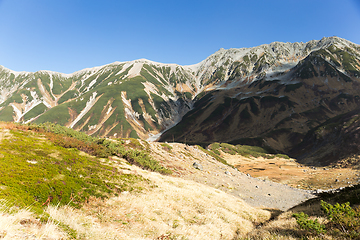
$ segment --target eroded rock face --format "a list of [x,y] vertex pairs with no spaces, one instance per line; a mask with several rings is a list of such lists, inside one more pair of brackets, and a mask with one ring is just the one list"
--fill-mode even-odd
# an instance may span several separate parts
[[[337,38],[330,38],[316,42],[312,42],[302,45],[297,45],[296,50],[290,50],[299,58],[292,64],[283,62],[282,67],[274,62],[276,58],[270,61],[263,60],[264,66],[255,78],[239,82],[237,77],[217,86],[224,86],[210,89],[194,103],[192,110],[187,113],[177,125],[163,134],[160,140],[168,141],[173,139],[178,142],[197,143],[228,142],[236,144],[255,145],[274,149],[283,152],[287,152],[303,140],[307,132],[331,118],[358,108],[360,103],[360,98],[358,93],[360,89],[360,47],[356,45]],[[252,68],[255,72],[260,62],[256,62]],[[270,59],[271,54],[265,54],[265,59]],[[272,53],[277,52],[275,47]]]
[[332,37],[306,43],[273,43],[252,48],[220,50],[198,64],[187,66],[157,63],[144,59],[126,62],[118,62],[69,74],[41,71],[33,73],[16,72],[0,67],[0,120],[22,122],[55,122],[89,134],[105,137],[136,137],[157,139],[161,133],[180,123],[173,130],[163,136],[163,140],[188,142],[233,141],[245,138],[271,136],[264,138],[270,146],[280,145],[279,149],[287,149],[300,141],[306,131],[331,117],[357,107],[358,101],[356,93],[359,87],[358,81],[360,65],[359,46],[337,37]]
[[1,67],[0,72],[0,120],[8,121],[41,123],[42,122],[53,122],[73,128],[91,135],[96,135],[104,137],[138,137],[146,139],[161,132],[180,120],[183,115],[191,108],[192,100],[196,92],[200,87],[193,83],[193,76],[189,69],[178,65],[157,63],[142,59],[130,62],[116,63],[90,69],[81,70],[72,74],[64,74],[45,71],[40,71],[35,73],[15,72]]
[[[340,115],[330,119],[309,131],[302,142],[291,150],[290,153],[297,157],[298,161],[302,163],[321,166],[333,165],[337,165],[341,167],[347,167],[356,166],[360,163],[360,159],[358,155],[360,148],[360,110],[356,108],[356,110]],[[335,183],[340,180],[335,179]]]

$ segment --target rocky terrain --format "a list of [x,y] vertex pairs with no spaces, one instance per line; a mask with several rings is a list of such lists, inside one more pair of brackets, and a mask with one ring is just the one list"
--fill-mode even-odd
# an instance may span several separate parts
[[[168,143],[172,150],[169,150],[160,143],[150,143],[153,156],[166,166],[174,171],[174,175],[181,178],[194,181],[215,188],[242,199],[249,204],[256,207],[267,208],[274,208],[282,210],[286,210],[310,198],[314,197],[312,191],[308,191],[291,187],[287,185],[274,182],[269,179],[265,180],[253,177],[249,174],[242,172],[237,169],[221,163],[195,146],[189,146],[177,143]],[[280,159],[274,159],[275,162]],[[240,155],[238,158],[242,158]],[[229,159],[225,157],[224,159]]]
[[[199,96],[193,107],[182,119],[177,125],[167,131],[161,136],[160,140],[202,144],[203,143],[210,144],[214,142],[227,142],[235,144],[257,145],[264,147],[269,147],[280,152],[288,152],[303,140],[305,135],[312,129],[329,119],[359,108],[359,83],[360,69],[359,46],[341,40],[337,38],[329,38],[318,41],[316,47],[304,47],[304,49],[311,49],[307,54],[291,53],[290,56],[296,56],[300,58],[293,61],[293,65],[284,62],[277,63],[274,58],[264,54],[262,63],[250,63],[254,70],[260,68],[264,73],[246,81],[240,81],[230,78],[223,82],[223,87],[209,89]],[[282,52],[278,53],[278,44],[269,49],[272,54],[283,57]],[[242,69],[241,64],[234,71],[238,70]]]
[[17,72],[1,67],[0,72],[0,120],[33,123],[54,122],[94,136],[109,137],[130,137],[155,140],[161,136],[162,141],[173,141],[187,143],[197,143],[228,142],[266,146],[285,153],[301,142],[308,131],[335,116],[357,109],[359,104],[358,83],[360,64],[360,46],[335,36],[305,43],[285,43],[277,42],[251,48],[229,49],[221,49],[198,64],[187,66],[158,63],[143,59],[126,62],[117,62],[103,66],[81,70],[71,74],[66,74],[43,71],[33,73]]

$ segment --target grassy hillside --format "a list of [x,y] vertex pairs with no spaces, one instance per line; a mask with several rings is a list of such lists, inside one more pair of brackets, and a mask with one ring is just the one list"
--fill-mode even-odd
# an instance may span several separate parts
[[[147,143],[134,139],[105,140],[92,137],[85,134],[53,124],[35,125],[21,125],[2,122],[0,126],[0,238],[9,239],[25,239],[31,237],[53,239],[204,239],[230,239],[237,234],[245,234],[253,229],[255,225],[267,220],[270,216],[269,212],[251,207],[242,200],[210,187],[166,175],[169,171],[148,155],[149,147]],[[148,170],[158,171],[165,174],[154,173]]]
[[[53,239],[305,239],[333,239],[339,237],[343,239],[352,239],[351,235],[343,231],[321,211],[321,199],[332,204],[349,202],[355,213],[360,202],[358,186],[346,189],[338,193],[320,195],[318,199],[310,200],[285,212],[274,209],[263,210],[249,206],[242,199],[210,186],[177,177],[168,176],[171,172],[150,156],[151,146],[147,142],[134,139],[120,139],[111,141],[92,137],[80,132],[53,124],[31,125],[21,125],[2,122],[0,126],[0,211],[0,238],[9,239],[26,239],[30,237]],[[226,163],[222,153],[226,153],[231,156],[272,158],[276,157],[263,148],[223,143],[214,143],[206,150],[199,147],[190,147],[199,150],[191,153],[198,157],[210,155],[219,161]],[[304,217],[307,228],[297,222],[293,214],[303,212],[310,217]],[[318,233],[314,230],[317,225],[310,225],[314,219],[325,226],[326,232]],[[163,150],[171,155],[174,150],[171,144],[158,144]],[[351,219],[356,225],[359,221],[358,216],[354,215]],[[190,153],[183,152],[179,159]],[[177,165],[183,162],[172,159]],[[218,162],[220,170],[224,165]],[[285,159],[284,155],[276,155]],[[152,172],[157,171],[164,174]]]
[[[104,198],[117,195],[123,191],[137,189],[136,183],[143,181],[141,177],[134,175],[122,174],[111,162],[107,157],[114,151],[119,151],[121,144],[115,145],[100,143],[99,140],[57,125],[32,126],[18,125],[7,123],[1,123],[0,156],[2,160],[0,164],[0,184],[1,188],[0,198],[21,207],[31,206],[34,211],[41,212],[42,207],[50,203],[56,205],[67,205],[79,207],[91,197]],[[145,158],[147,154],[140,150],[127,150],[123,147],[123,154],[128,156],[129,161],[133,153],[133,163],[140,165],[141,152]],[[150,166],[142,165],[144,167],[150,169]]]

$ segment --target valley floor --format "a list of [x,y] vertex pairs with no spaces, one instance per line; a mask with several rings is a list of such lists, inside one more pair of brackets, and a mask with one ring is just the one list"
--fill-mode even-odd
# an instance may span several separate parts
[[[169,151],[162,147],[161,143],[151,143],[153,156],[160,161],[167,167],[172,169],[178,177],[190,180],[210,186],[242,199],[249,204],[255,207],[270,208],[279,209],[283,211],[288,209],[308,199],[315,197],[311,191],[296,188],[280,183],[273,181],[274,179],[262,177],[262,179],[254,177],[250,174],[223,164],[219,162],[209,155],[205,153],[195,146],[187,146],[183,144],[175,143],[168,143],[173,148]],[[239,155],[231,155],[227,154],[224,158],[230,165],[236,163],[234,158],[244,161],[258,161],[254,159],[245,158]],[[203,170],[194,169],[193,164],[194,162],[202,164]],[[273,162],[283,159],[272,159]]]
[[356,167],[340,167],[336,166],[328,167],[320,167],[308,166],[297,163],[294,159],[279,158],[267,159],[262,157],[254,158],[248,158],[237,155],[232,155],[224,153],[223,154],[227,162],[235,166],[239,171],[260,179],[264,179],[291,186],[297,188],[309,190],[316,190],[320,189],[324,190],[340,188],[358,184],[360,183],[360,170]]

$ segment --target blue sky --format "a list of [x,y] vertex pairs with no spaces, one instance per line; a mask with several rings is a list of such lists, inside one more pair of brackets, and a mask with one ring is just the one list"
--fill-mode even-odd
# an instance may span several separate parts
[[339,36],[360,45],[360,0],[255,0],[251,1],[233,0],[190,0],[174,1],[140,0],[136,1],[104,0],[0,0],[0,64],[15,71],[29,71],[48,70],[66,73],[70,73],[86,68],[103,65],[116,61],[127,61],[144,58],[159,62],[186,65],[198,63],[219,49],[251,47],[276,41],[285,42],[306,42],[313,39],[320,39],[325,36]]

